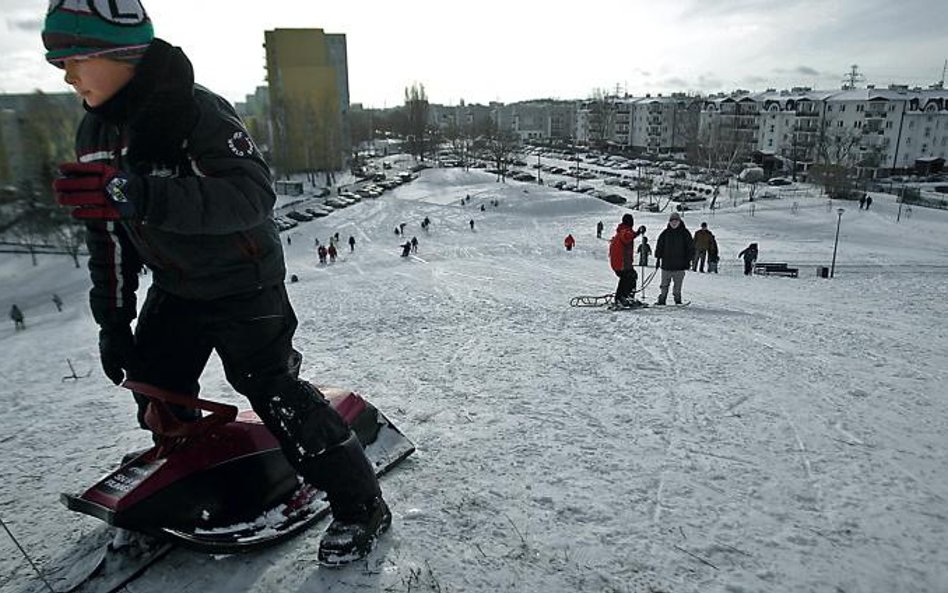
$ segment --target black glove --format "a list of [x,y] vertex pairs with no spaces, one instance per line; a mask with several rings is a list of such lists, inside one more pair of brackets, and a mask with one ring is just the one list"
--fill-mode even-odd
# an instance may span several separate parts
[[99,345],[101,364],[106,375],[114,384],[119,385],[124,379],[136,360],[134,339],[130,327],[121,325],[102,329],[99,334]]

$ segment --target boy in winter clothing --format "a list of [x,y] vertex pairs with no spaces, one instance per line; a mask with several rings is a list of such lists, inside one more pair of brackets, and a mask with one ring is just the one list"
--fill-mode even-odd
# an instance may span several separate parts
[[575,240],[571,234],[568,234],[564,240],[564,244],[566,251],[571,251],[575,244]]
[[756,243],[752,243],[738,254],[738,259],[743,258],[744,264],[744,274],[748,276],[752,274],[754,264],[758,257],[758,246]]
[[659,236],[655,250],[656,268],[660,267],[662,271],[661,275],[660,294],[656,305],[666,305],[669,286],[674,282],[673,297],[676,304],[682,304],[682,295],[681,290],[686,271],[690,266],[694,257],[694,240],[677,211],[670,214],[668,225]]
[[[316,387],[297,378],[290,362],[297,320],[284,286],[285,268],[282,246],[271,214],[275,199],[269,169],[229,102],[194,83],[192,65],[182,50],[154,37],[151,21],[138,0],[120,3],[81,1],[51,3],[42,35],[49,63],[65,70],[65,80],[83,98],[86,114],[76,135],[77,162],[61,164],[54,188],[59,204],[72,209],[72,216],[86,223],[92,285],[89,302],[99,329],[100,356],[105,373],[117,385],[127,378],[198,396],[198,381],[213,349],[220,355],[228,381],[247,398],[302,478],[327,493],[334,519],[320,543],[318,558],[326,564],[337,564],[367,555],[392,520],[372,467],[356,437]],[[154,280],[140,312],[136,308],[137,273],[145,266],[153,271]],[[147,398],[136,395],[142,423]],[[133,336],[130,324],[137,314],[138,322]]]
[[633,297],[637,281],[637,274],[634,267],[634,240],[637,235],[645,231],[644,227],[640,227],[639,231],[634,230],[634,217],[629,213],[623,215],[622,220],[616,229],[615,234],[610,241],[609,254],[611,268],[619,279],[614,298],[617,306],[630,307],[640,304]]

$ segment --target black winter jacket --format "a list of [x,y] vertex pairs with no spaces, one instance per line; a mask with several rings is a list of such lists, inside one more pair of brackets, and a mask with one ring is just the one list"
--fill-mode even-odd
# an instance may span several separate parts
[[92,221],[87,224],[92,282],[91,307],[96,321],[103,326],[127,323],[136,316],[135,292],[142,264],[154,271],[154,284],[173,295],[196,300],[207,300],[239,294],[282,282],[285,274],[282,246],[271,214],[275,200],[269,170],[239,118],[227,101],[193,82],[193,70],[184,52],[156,38],[147,50],[132,80],[105,104],[88,110],[77,132],[76,147],[79,162],[101,162],[133,174],[127,197],[135,206],[139,218],[125,221]]
[[661,269],[671,271],[677,271],[690,269],[695,252],[694,242],[690,232],[686,227],[684,221],[680,221],[676,230],[669,226],[661,232],[658,238],[654,254],[661,262]]

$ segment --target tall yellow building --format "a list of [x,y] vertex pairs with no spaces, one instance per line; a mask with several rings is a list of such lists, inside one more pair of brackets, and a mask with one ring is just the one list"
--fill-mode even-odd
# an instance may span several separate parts
[[271,151],[274,167],[281,173],[339,170],[343,166],[351,148],[347,123],[349,103],[346,39],[344,34],[327,34],[321,29],[276,29],[265,33],[265,42],[273,144]]

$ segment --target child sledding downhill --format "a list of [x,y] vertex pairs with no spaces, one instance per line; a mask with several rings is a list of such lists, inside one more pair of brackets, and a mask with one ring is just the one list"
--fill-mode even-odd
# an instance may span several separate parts
[[[86,224],[92,286],[89,302],[99,329],[100,358],[106,375],[116,384],[129,379],[197,397],[199,380],[213,350],[219,354],[229,383],[247,398],[303,480],[326,493],[334,518],[319,545],[319,561],[336,565],[366,556],[393,517],[383,499],[376,475],[358,440],[319,389],[297,377],[290,363],[297,320],[284,286],[285,268],[282,246],[271,214],[275,200],[269,168],[228,101],[195,84],[192,65],[182,50],[154,37],[152,23],[139,1],[51,3],[42,34],[48,62],[65,71],[65,80],[82,97],[86,112],[76,136],[77,162],[61,164],[54,188],[58,203]],[[135,304],[139,272],[145,265],[153,271],[153,281],[140,312]],[[130,324],[138,316],[134,336]]]

